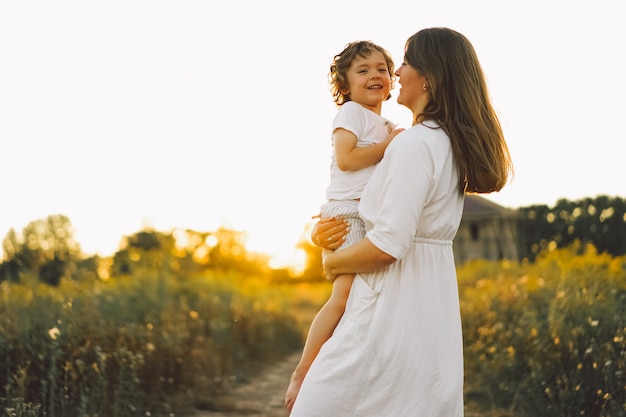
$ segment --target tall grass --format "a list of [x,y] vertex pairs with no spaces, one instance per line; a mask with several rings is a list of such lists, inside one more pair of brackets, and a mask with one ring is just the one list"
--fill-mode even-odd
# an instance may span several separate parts
[[466,378],[469,388],[468,396],[482,404],[482,410],[499,409],[509,410],[511,415],[527,417],[626,416],[626,259],[597,253],[592,246],[568,248],[545,253],[532,264],[492,263],[477,261],[466,264],[459,271],[465,343]]
[[286,287],[272,286],[262,279],[231,274],[180,279],[154,273],[135,277],[128,277],[102,282],[65,282],[58,288],[35,283],[21,285],[2,283],[0,290],[0,404],[3,410],[0,416],[44,415],[49,417],[100,416],[173,415],[176,409],[188,402],[220,393],[245,376],[254,361],[270,361],[301,346],[302,334],[292,310],[293,290]]
[[[152,270],[133,277],[119,277],[108,281],[64,282],[58,289],[36,283],[35,279],[19,284],[0,284],[0,417],[79,417],[175,416],[185,405],[206,402],[247,378],[258,363],[266,363],[300,349],[312,318],[328,296],[331,287],[327,282],[278,285],[265,278],[223,273],[183,278]],[[467,409],[486,417],[615,417],[626,416],[626,259],[597,253],[592,246],[576,246],[544,253],[533,263],[472,261],[457,268],[464,330]]]

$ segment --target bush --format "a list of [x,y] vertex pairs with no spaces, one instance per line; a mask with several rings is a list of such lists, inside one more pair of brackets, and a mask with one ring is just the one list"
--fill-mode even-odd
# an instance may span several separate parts
[[175,278],[154,273],[118,280],[81,282],[63,281],[58,288],[37,283],[34,276],[27,285],[4,282],[0,285],[0,395],[4,415],[65,417],[82,416],[109,416],[113,417],[168,414],[180,406],[194,401],[196,393],[209,396],[227,390],[229,385],[245,377],[254,361],[270,361],[301,346],[302,336],[298,325],[290,314],[286,290],[268,285],[263,279],[233,275]]
[[517,415],[538,417],[601,416],[618,416],[626,414],[626,263],[623,257],[614,258],[606,254],[598,254],[593,246],[574,246],[544,253],[532,264],[519,265],[503,262],[498,264],[479,261],[467,264],[459,269],[460,291],[465,343],[466,378],[470,397],[479,397],[488,407],[509,409]]

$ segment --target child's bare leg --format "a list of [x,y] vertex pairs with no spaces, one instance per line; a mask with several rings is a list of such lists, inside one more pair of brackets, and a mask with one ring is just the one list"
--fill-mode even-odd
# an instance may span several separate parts
[[287,410],[291,411],[305,375],[322,346],[332,335],[345,310],[347,300],[354,276],[354,274],[343,274],[337,276],[333,283],[333,287],[331,295],[329,299],[319,311],[312,322],[306,339],[301,358],[294,372],[292,373],[289,385],[285,397],[285,406]]

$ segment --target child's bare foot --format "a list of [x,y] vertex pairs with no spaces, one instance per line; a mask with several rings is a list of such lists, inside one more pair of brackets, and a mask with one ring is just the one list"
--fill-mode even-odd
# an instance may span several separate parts
[[300,389],[304,378],[305,373],[300,372],[296,369],[291,375],[290,382],[285,395],[285,407],[290,413],[292,409]]

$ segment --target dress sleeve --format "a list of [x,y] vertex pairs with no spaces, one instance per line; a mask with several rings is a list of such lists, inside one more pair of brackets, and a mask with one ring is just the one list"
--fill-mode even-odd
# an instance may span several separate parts
[[411,134],[400,134],[392,142],[378,168],[383,178],[376,184],[379,188],[369,192],[376,193],[379,203],[374,216],[373,227],[367,234],[368,239],[378,248],[397,259],[401,259],[411,246],[417,231],[421,214],[435,183],[436,162],[433,150],[426,141]]

